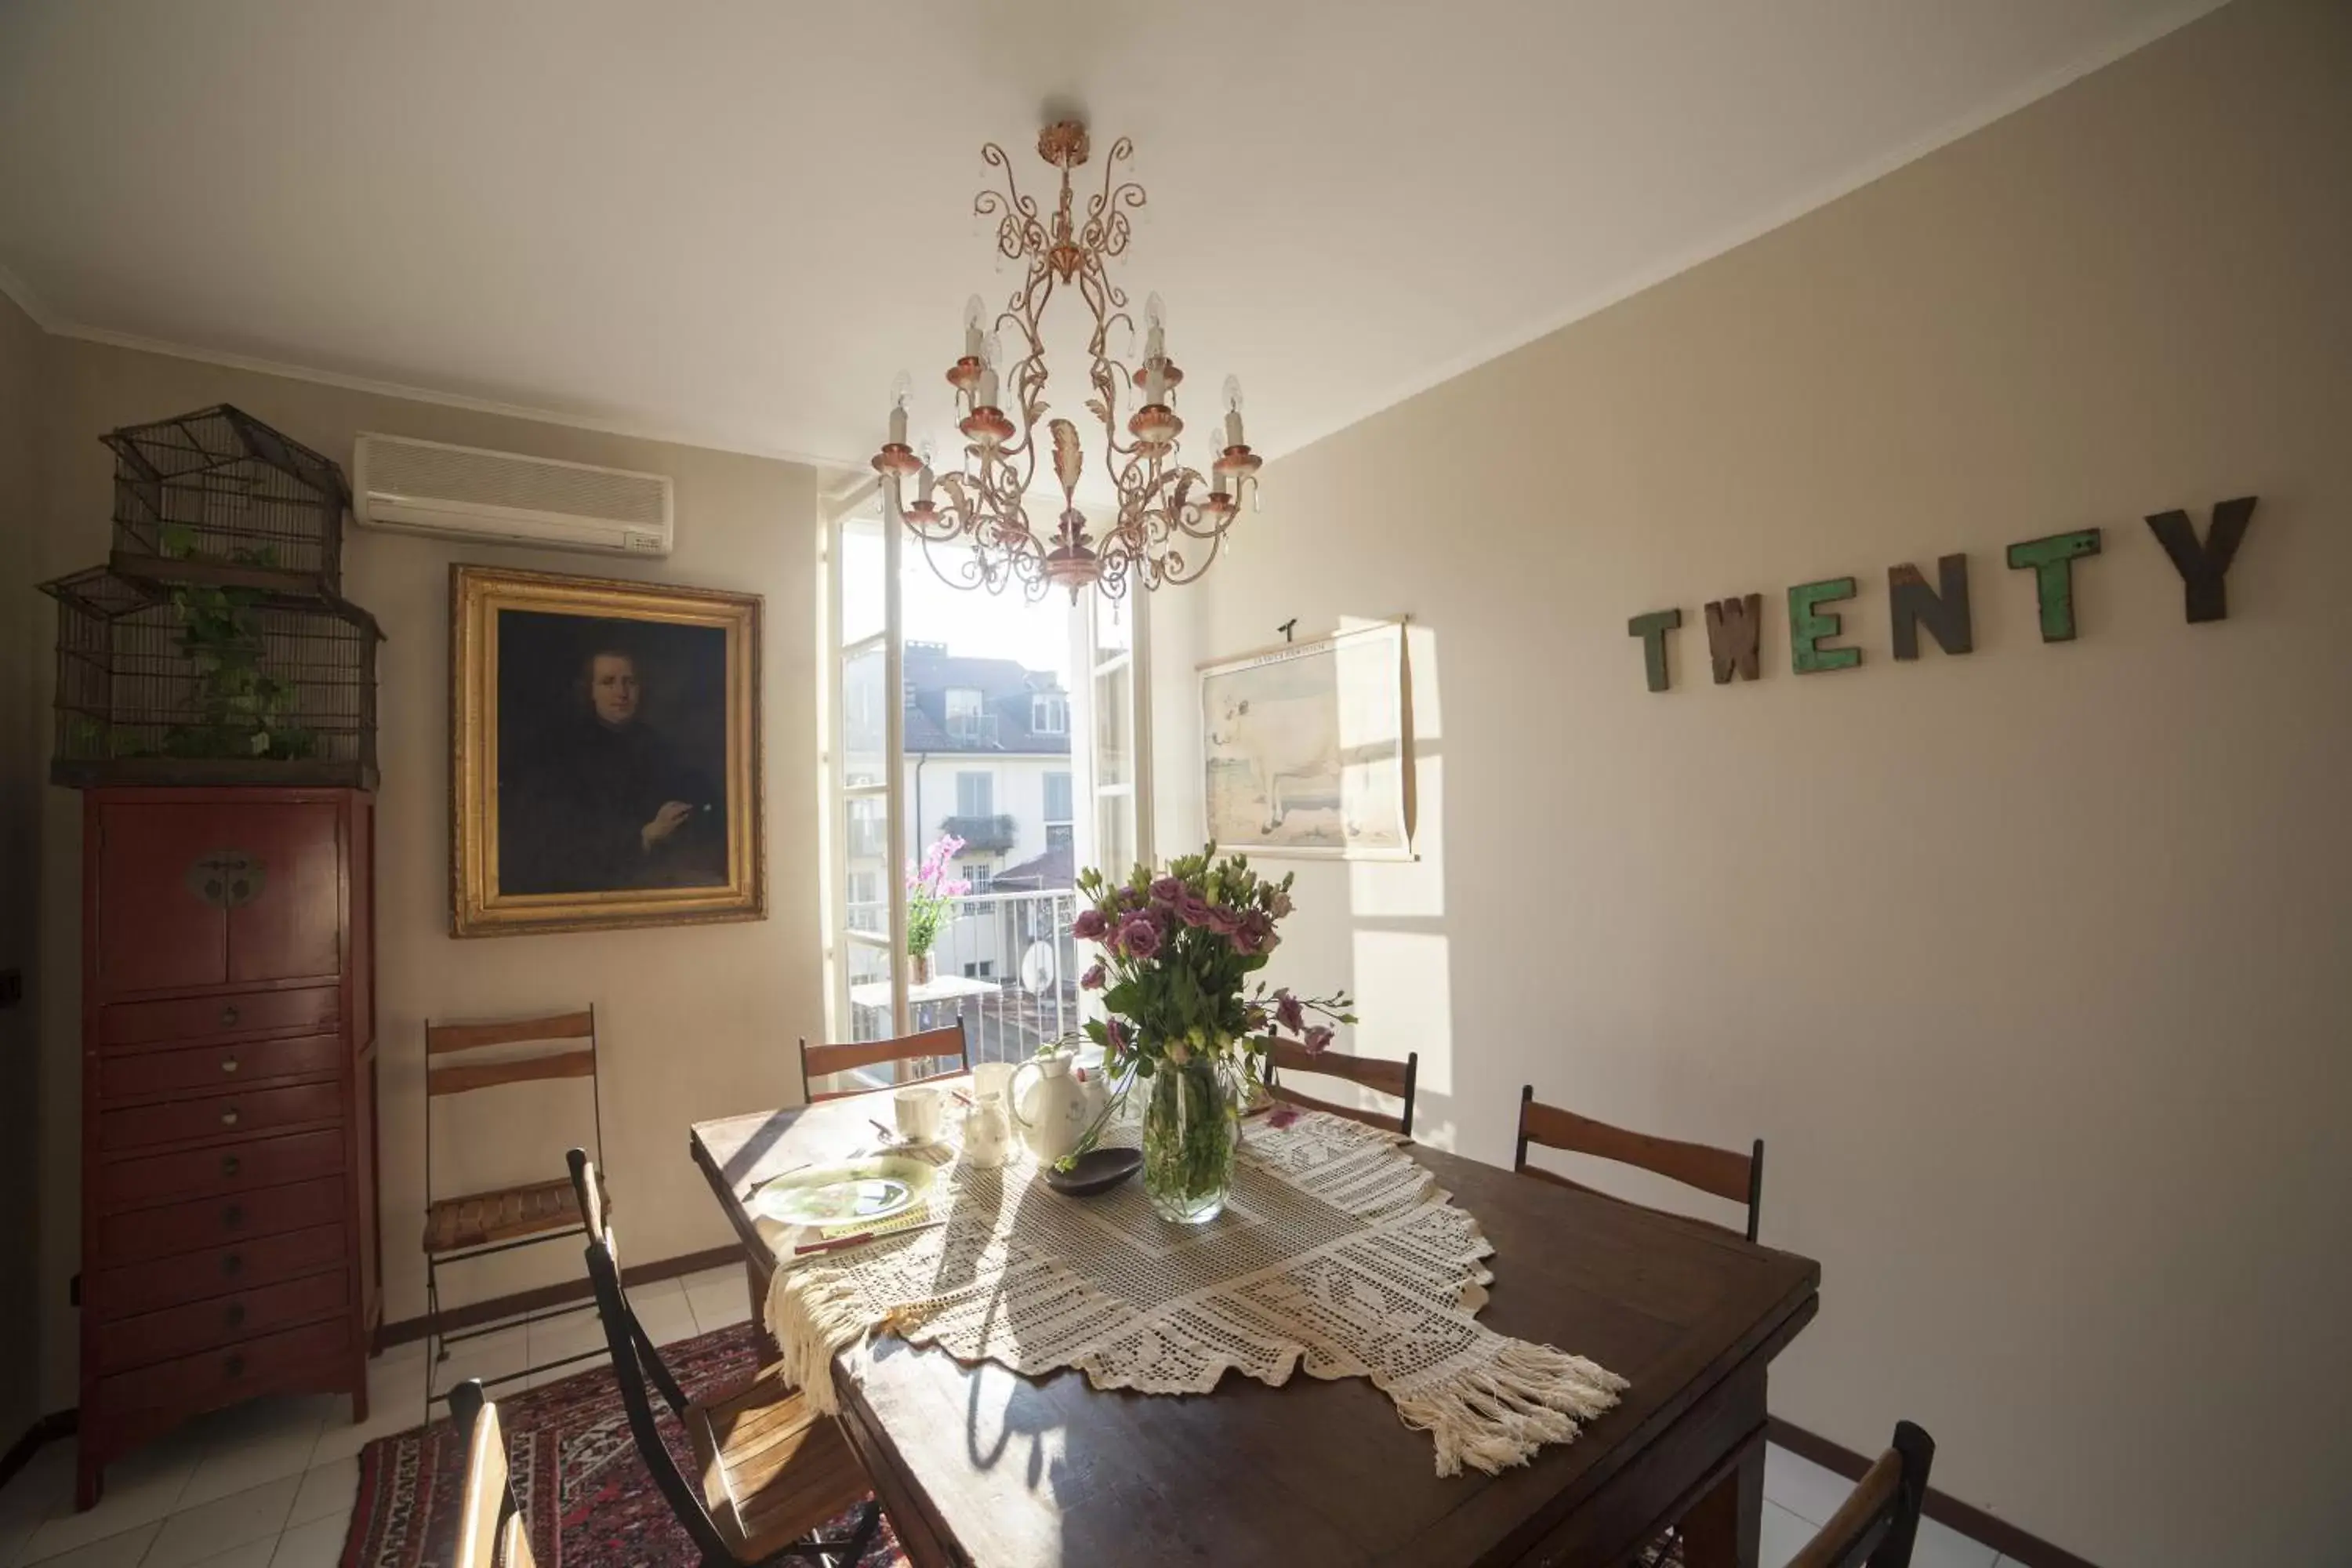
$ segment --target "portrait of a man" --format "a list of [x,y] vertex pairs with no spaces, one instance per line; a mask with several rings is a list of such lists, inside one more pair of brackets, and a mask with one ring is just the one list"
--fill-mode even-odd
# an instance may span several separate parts
[[758,917],[763,894],[757,857],[756,596],[460,566],[454,574],[453,643],[457,663],[457,878],[452,924],[459,935]]
[[713,627],[640,626],[510,610],[499,615],[499,889],[512,894],[574,893],[656,888],[724,886],[727,878],[724,771],[724,633]]

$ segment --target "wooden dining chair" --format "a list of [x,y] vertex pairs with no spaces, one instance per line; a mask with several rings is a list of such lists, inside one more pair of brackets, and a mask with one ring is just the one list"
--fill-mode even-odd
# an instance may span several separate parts
[[1790,1561],[1789,1568],[1909,1568],[1936,1445],[1927,1433],[1912,1422],[1897,1422],[1890,1448],[1882,1453],[1828,1522]]
[[[845,1565],[856,1563],[875,1537],[880,1517],[870,1483],[835,1420],[811,1408],[801,1393],[787,1386],[776,1368],[763,1369],[746,1389],[707,1404],[688,1399],[629,1307],[594,1166],[583,1149],[568,1154],[573,1186],[589,1224],[588,1268],[631,1431],[640,1456],[707,1568],[728,1568],[803,1558]],[[656,1422],[647,1389],[649,1382],[686,1432],[699,1479],[698,1489],[679,1470]],[[855,1524],[847,1536],[823,1542],[813,1533],[827,1521],[854,1509]]]
[[814,1103],[864,1091],[855,1089],[817,1091],[811,1087],[817,1079],[888,1062],[923,1062],[952,1058],[956,1066],[919,1078],[898,1080],[901,1085],[970,1071],[967,1029],[961,1016],[955,1024],[892,1038],[859,1042],[812,1045],[804,1037],[800,1042],[803,1103]]
[[[531,1083],[584,1078],[589,1080],[592,1131],[601,1161],[601,1089],[594,1009],[582,1011],[487,1024],[430,1024],[425,1028],[425,1173],[426,1209],[422,1243],[426,1267],[426,1401],[430,1406],[436,1367],[450,1357],[450,1346],[512,1326],[501,1321],[451,1332],[444,1331],[439,1285],[444,1268],[582,1233],[581,1215],[568,1182],[543,1182],[440,1196],[435,1184],[436,1107],[451,1098]],[[490,1386],[593,1356],[593,1351],[529,1366],[486,1380]],[[520,1104],[507,1108],[519,1126],[530,1123]],[[566,1307],[540,1317],[561,1316],[583,1308]]]
[[[1418,1053],[1413,1051],[1401,1063],[1387,1059],[1349,1055],[1328,1049],[1311,1054],[1296,1042],[1276,1040],[1269,1052],[1270,1072],[1267,1089],[1275,1100],[1300,1108],[1328,1112],[1411,1137],[1413,1119]],[[1337,1103],[1297,1092],[1287,1081],[1293,1072],[1339,1079],[1401,1100],[1401,1112],[1396,1115]]]
[[528,1520],[521,1512],[511,1484],[510,1462],[496,1405],[487,1399],[482,1383],[470,1379],[459,1384],[447,1396],[453,1415],[465,1437],[467,1457],[457,1540],[452,1568],[537,1568],[529,1541]]
[[1528,1149],[1533,1144],[1631,1164],[1724,1199],[1747,1205],[1746,1239],[1758,1239],[1764,1152],[1763,1140],[1756,1140],[1749,1154],[1629,1131],[1533,1100],[1533,1085],[1523,1086],[1514,1171],[1581,1191],[1595,1190],[1528,1163]]

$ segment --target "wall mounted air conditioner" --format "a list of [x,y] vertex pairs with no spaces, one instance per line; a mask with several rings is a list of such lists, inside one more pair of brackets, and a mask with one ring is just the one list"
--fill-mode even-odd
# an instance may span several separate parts
[[670,478],[363,432],[357,437],[352,473],[355,517],[362,526],[470,540],[650,557],[669,555],[673,542],[673,485]]

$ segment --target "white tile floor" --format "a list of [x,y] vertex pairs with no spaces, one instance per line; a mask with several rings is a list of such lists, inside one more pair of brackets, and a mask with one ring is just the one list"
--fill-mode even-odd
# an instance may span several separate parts
[[[371,1366],[369,1421],[353,1426],[345,1396],[265,1399],[196,1420],[110,1468],[102,1501],[86,1514],[71,1510],[73,1447],[69,1441],[49,1443],[0,1493],[0,1568],[333,1568],[340,1563],[359,1482],[358,1455],[369,1441],[418,1426],[425,1409],[423,1345],[412,1342],[389,1351]],[[662,1344],[747,1320],[749,1310],[742,1272],[729,1268],[632,1289],[631,1301],[650,1338]],[[491,1375],[602,1343],[593,1313],[577,1313],[457,1346],[436,1377],[443,1392],[468,1375]],[[533,1384],[585,1370],[581,1363],[532,1378]]]
[[[358,1485],[358,1454],[368,1441],[415,1426],[424,1414],[424,1347],[412,1343],[386,1352],[372,1368],[370,1421],[353,1426],[344,1397],[264,1400],[208,1416],[125,1458],[110,1471],[101,1504],[84,1515],[71,1510],[72,1444],[51,1443],[0,1494],[0,1568],[333,1568],[340,1563]],[[1848,1492],[1843,1478],[1775,1447],[1768,1454],[1760,1568],[1782,1568]],[[664,1343],[746,1321],[750,1309],[740,1269],[730,1268],[631,1289],[631,1301],[650,1338]],[[467,1375],[488,1375],[594,1346],[602,1336],[592,1314],[579,1313],[464,1343],[441,1368],[436,1385],[445,1391]],[[2014,1568],[1990,1549],[1933,1521],[1923,1521],[1914,1568]],[[533,1385],[585,1369],[583,1363],[534,1376]]]

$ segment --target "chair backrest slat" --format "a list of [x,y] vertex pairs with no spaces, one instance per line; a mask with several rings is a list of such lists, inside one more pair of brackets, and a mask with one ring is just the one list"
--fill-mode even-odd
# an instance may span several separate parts
[[444,1096],[517,1082],[593,1077],[597,1068],[593,1055],[584,1050],[503,1060],[428,1068],[427,1094]]
[[593,1038],[593,1023],[591,1010],[533,1018],[479,1024],[429,1025],[425,1032],[428,1056],[489,1047]]
[[1582,1186],[1528,1163],[1530,1144],[1584,1154],[1637,1167],[1748,1208],[1747,1239],[1756,1240],[1759,1215],[1763,1142],[1758,1139],[1748,1155],[1707,1145],[1664,1138],[1624,1129],[1535,1100],[1532,1085],[1523,1087],[1515,1169],[1524,1173],[1546,1176],[1570,1186]]
[[1907,1421],[1897,1423],[1893,1446],[1881,1455],[1822,1529],[1790,1560],[1790,1568],[1909,1568],[1936,1445],[1923,1429]]
[[[1295,1042],[1276,1041],[1268,1055],[1275,1074],[1269,1090],[1276,1099],[1297,1106],[1339,1115],[1410,1137],[1412,1131],[1417,1074],[1417,1051],[1402,1062],[1346,1054],[1328,1049],[1312,1054]],[[1339,1104],[1296,1091],[1289,1084],[1289,1076],[1296,1073],[1337,1078],[1402,1100],[1402,1112],[1394,1115]]]
[[486,1398],[480,1383],[469,1379],[452,1391],[449,1399],[455,1415],[467,1433],[467,1462],[453,1568],[536,1568],[529,1542],[528,1521],[520,1512],[511,1485],[509,1459],[497,1406]]
[[1358,1107],[1343,1105],[1305,1094],[1297,1090],[1286,1081],[1272,1087],[1270,1091],[1278,1101],[1303,1110],[1320,1111],[1355,1121],[1402,1134],[1406,1131],[1402,1119]]
[[800,1041],[804,1100],[811,1103],[841,1097],[855,1090],[818,1092],[810,1087],[816,1079],[888,1062],[945,1058],[955,1059],[954,1072],[969,1071],[969,1052],[964,1027],[961,1023],[884,1040],[813,1045],[804,1038]]

